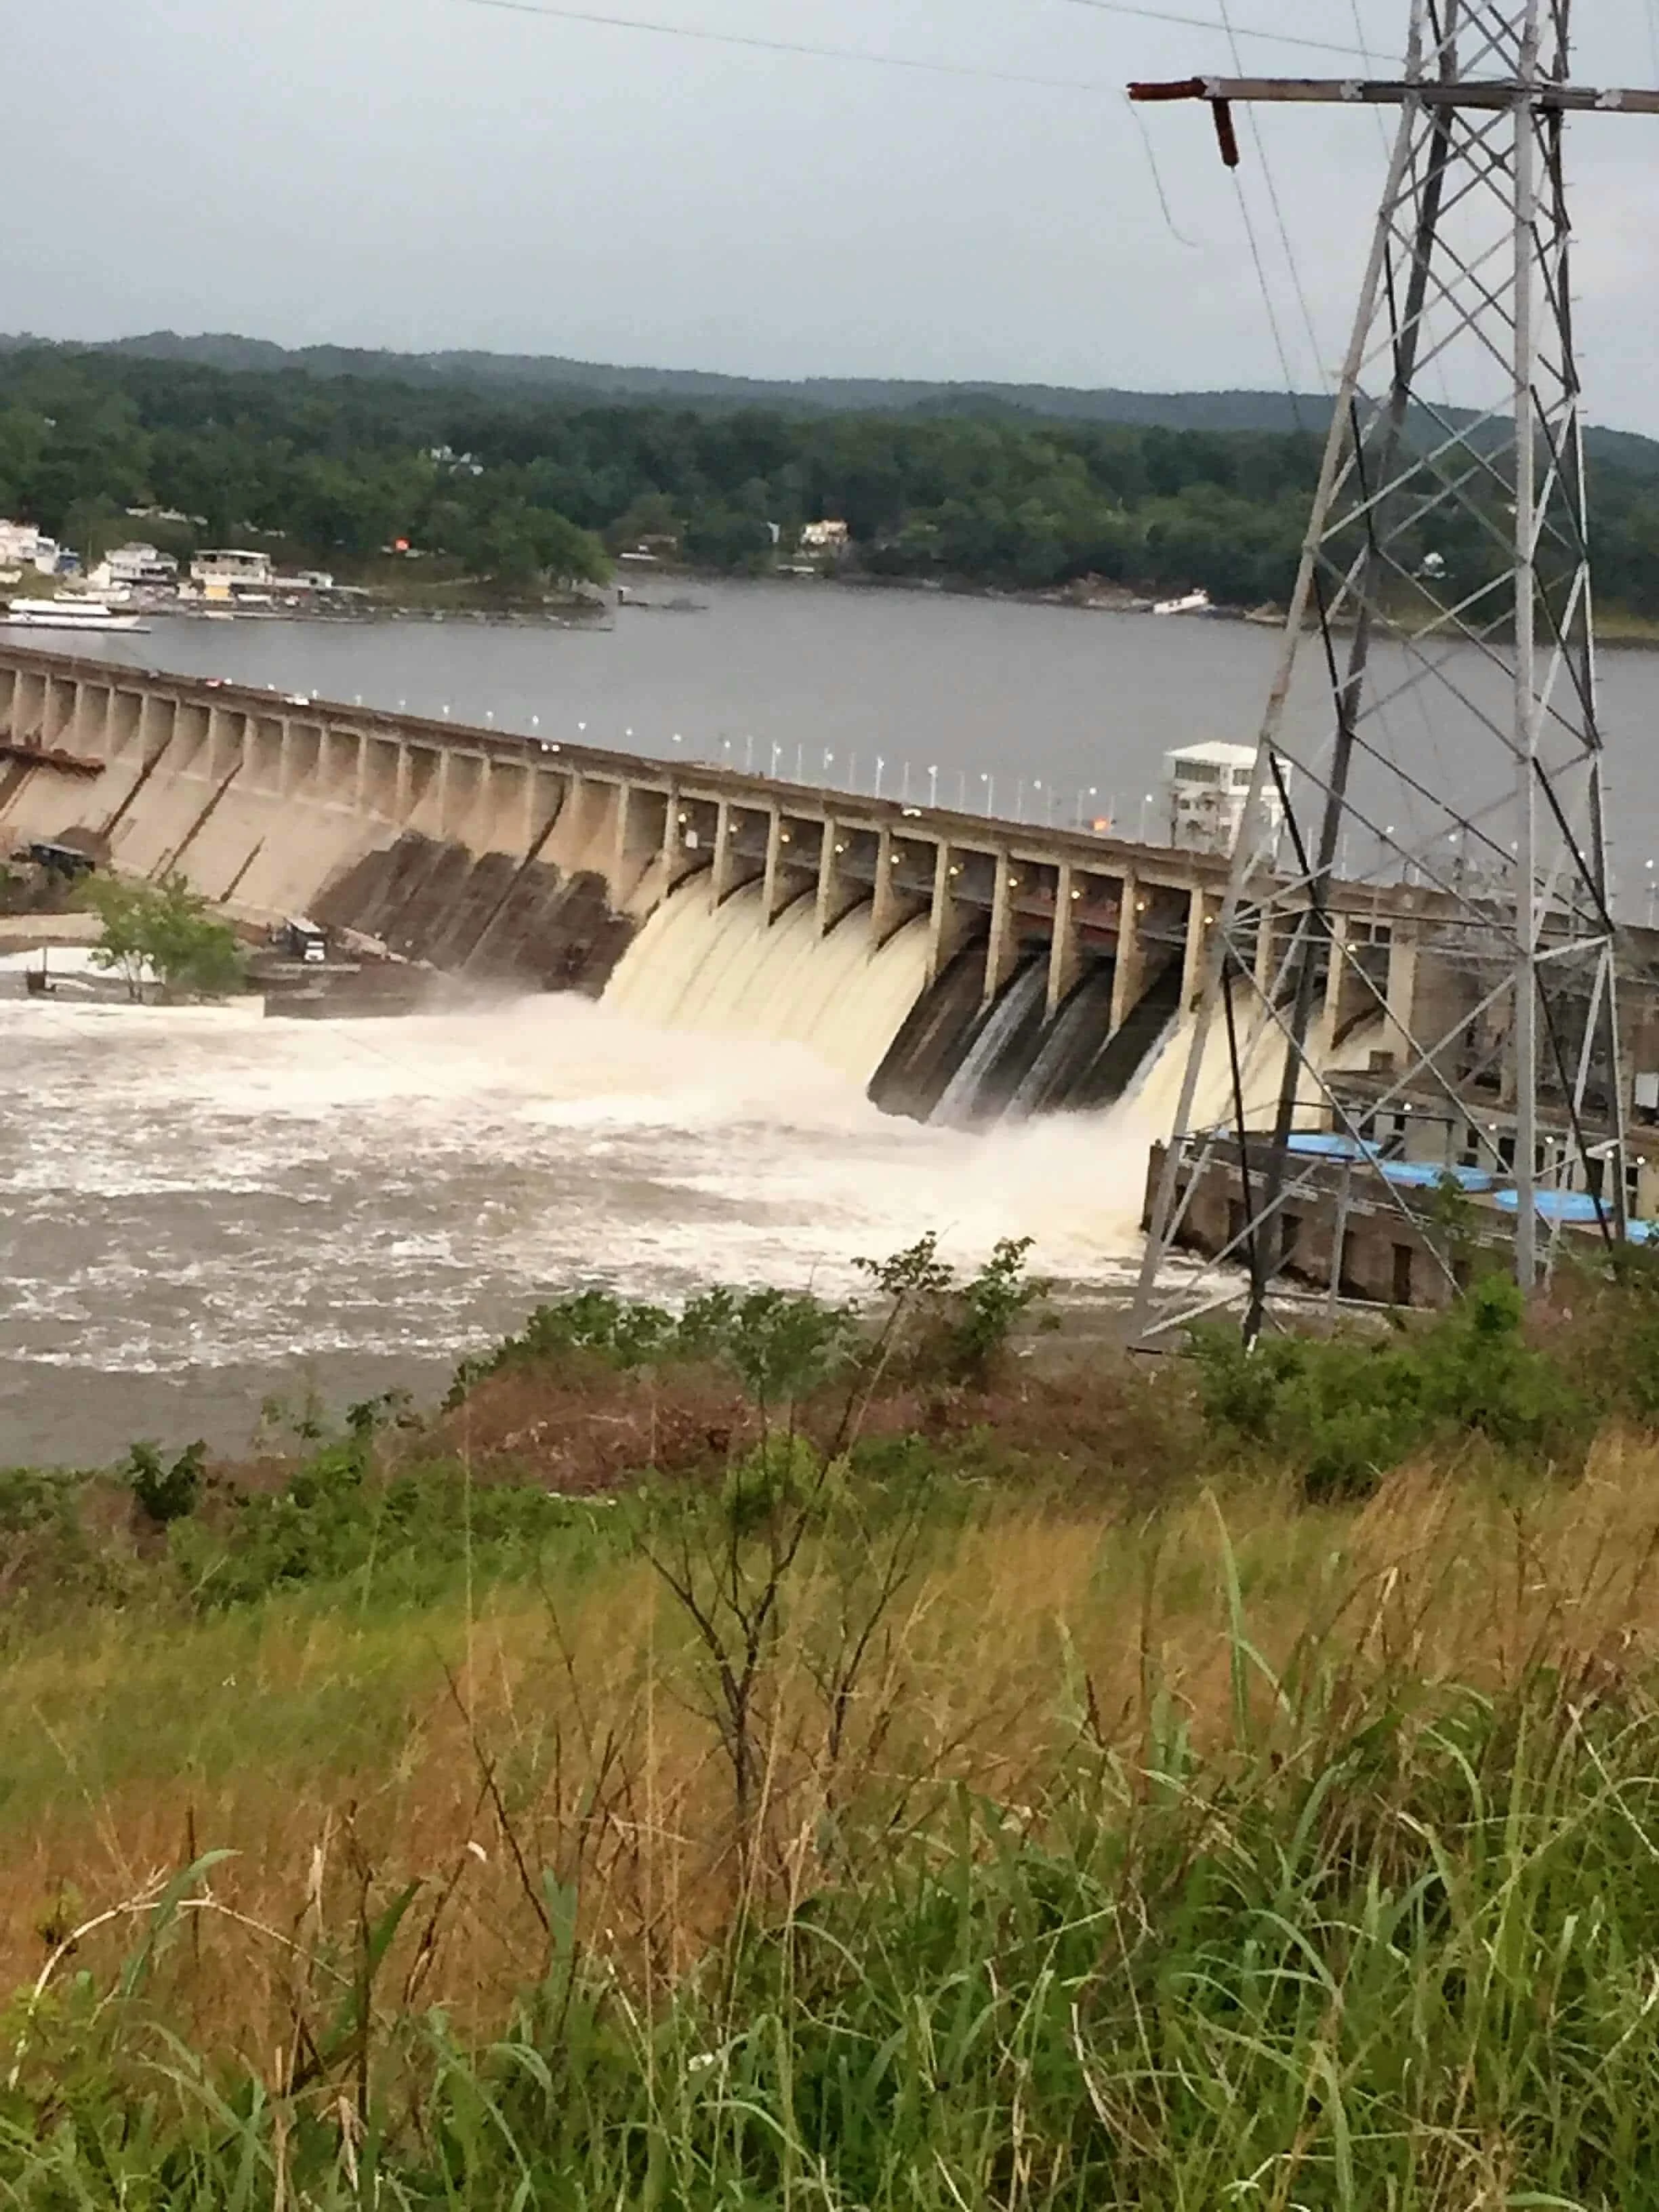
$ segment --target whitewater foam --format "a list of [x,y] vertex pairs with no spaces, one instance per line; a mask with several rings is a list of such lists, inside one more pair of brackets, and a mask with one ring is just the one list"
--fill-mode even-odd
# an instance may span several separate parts
[[1066,1275],[1110,1279],[1127,1255],[1142,1170],[1099,1121],[1062,1118],[981,1136],[884,1117],[805,1047],[664,1032],[574,998],[540,998],[472,1015],[420,1016],[398,1023],[275,1024],[241,1006],[222,1010],[0,1006],[0,1262],[20,1288],[6,1352],[16,1359],[63,1356],[71,1320],[82,1349],[120,1362],[123,1346],[185,1363],[333,1343],[341,1308],[361,1309],[360,1341],[449,1348],[512,1323],[532,1297],[596,1275],[659,1297],[709,1279],[850,1282],[856,1255],[886,1253],[932,1227],[966,1261],[1004,1234],[1034,1233],[1042,1264]]

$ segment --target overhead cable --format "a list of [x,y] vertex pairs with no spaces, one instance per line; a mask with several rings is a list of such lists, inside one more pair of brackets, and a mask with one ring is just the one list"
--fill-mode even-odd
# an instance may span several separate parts
[[[1314,376],[1325,380],[1328,391],[1333,388],[1322,367],[1321,349],[1254,102],[1248,108],[1249,123],[1309,346]],[[1241,34],[1231,19],[1228,0],[1218,0],[1224,29],[1237,70],[1243,74],[1237,42]],[[1298,430],[1303,428],[1296,380],[1290,376],[1286,363],[1286,380],[1292,411]],[[1233,178],[1242,208],[1244,204],[1241,181],[1236,170]],[[1251,238],[1253,254],[1256,246]]]
[[[1221,34],[1228,28],[1217,17],[1196,15],[1148,5],[1136,4],[1136,0],[1066,0],[1066,3],[1087,7],[1100,12],[1184,27],[1197,28]],[[1241,26],[1231,26],[1231,35],[1257,41],[1322,51],[1353,58],[1363,58],[1361,47],[1320,38]]]
[[[501,11],[795,57],[891,68],[1047,89],[1093,93],[1116,91],[1115,85],[1030,74],[922,58],[885,54],[862,48],[838,46],[621,15],[556,3],[556,0],[462,0],[462,4],[491,8]],[[1146,21],[1220,33],[1224,28],[1218,20],[1138,3],[1136,0],[1066,0],[1066,3]],[[1326,40],[1237,26],[1237,37],[1358,58],[1358,48]]]
[[1024,74],[945,61],[879,53],[866,49],[824,46],[609,14],[534,0],[460,0],[460,3],[520,15],[784,55],[884,67],[1073,93],[1115,94],[1121,88],[1115,84]]
[[1186,236],[1176,223],[1158,161],[1155,147],[1141,108],[1129,99],[1126,92],[1123,100],[1129,114],[1139,127],[1158,199],[1169,230],[1179,245],[1190,250],[1202,250],[1198,241]]

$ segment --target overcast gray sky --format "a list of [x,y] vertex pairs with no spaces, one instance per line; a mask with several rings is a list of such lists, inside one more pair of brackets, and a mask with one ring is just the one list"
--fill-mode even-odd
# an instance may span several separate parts
[[[10,216],[0,229],[0,327],[88,338],[164,326],[410,349],[475,347],[773,375],[855,373],[1187,389],[1283,384],[1236,199],[1200,110],[1155,110],[1147,119],[1181,243],[1164,222],[1141,132],[1115,88],[1126,79],[1229,65],[1222,33],[1135,20],[1072,0],[572,0],[605,13],[1059,80],[1059,89],[736,49],[441,0],[85,0],[53,9],[15,0],[4,10]],[[1613,117],[1573,126],[1582,346],[1595,418],[1659,434],[1659,122]],[[1273,109],[1261,125],[1323,364],[1337,360],[1383,160],[1376,118],[1364,113]],[[1407,0],[1229,0],[1235,21],[1399,52]],[[1659,82],[1652,0],[1583,0],[1579,76],[1596,81]],[[1254,146],[1244,173],[1300,382],[1318,380]],[[1353,68],[1339,57],[1246,40],[1247,65],[1300,74]],[[1183,13],[1219,19],[1221,0],[1146,0]]]

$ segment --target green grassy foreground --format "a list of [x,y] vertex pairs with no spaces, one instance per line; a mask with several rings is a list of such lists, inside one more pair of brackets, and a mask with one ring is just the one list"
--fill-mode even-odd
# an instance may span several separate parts
[[678,1319],[593,1297],[544,1310],[423,1421],[380,1406],[239,1468],[146,1449],[112,1476],[0,1482],[7,1693],[0,1707],[0,1948],[12,2000],[0,2025],[0,2194],[20,2206],[786,2208],[1635,2206],[1659,2203],[1659,1284],[1583,1279],[1530,1317],[1492,1285],[1434,1326],[1240,1361],[1220,1339],[1157,1374],[1020,1356],[1034,1305],[1014,1248],[969,1285],[951,1284],[926,1245],[878,1270],[859,1317],[801,1298],[712,1293]]

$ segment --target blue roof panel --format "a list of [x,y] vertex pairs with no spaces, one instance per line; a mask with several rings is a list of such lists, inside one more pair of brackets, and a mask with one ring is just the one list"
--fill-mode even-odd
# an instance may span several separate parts
[[[1534,1193],[1534,1211],[1543,1218],[1568,1223],[1595,1223],[1607,1209],[1605,1204],[1587,1193],[1540,1190]],[[1511,1188],[1495,1193],[1495,1203],[1511,1212],[1518,1209],[1518,1193]]]

